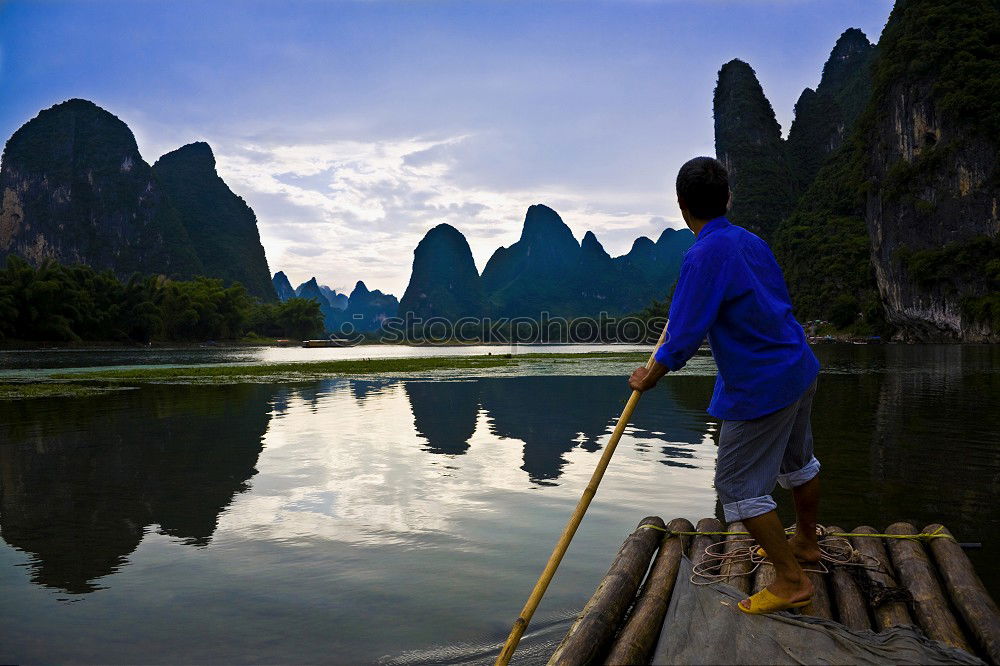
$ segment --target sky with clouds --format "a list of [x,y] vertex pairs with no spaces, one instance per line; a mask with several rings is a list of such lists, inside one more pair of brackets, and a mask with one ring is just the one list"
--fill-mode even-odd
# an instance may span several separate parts
[[496,247],[517,241],[527,206],[542,202],[556,209],[578,238],[591,229],[612,255],[626,253],[636,237],[684,226],[671,191],[676,168],[692,155],[713,154],[712,95],[719,66],[737,56],[753,65],[786,133],[801,89],[817,85],[823,63],[843,29],[858,26],[875,42],[890,12],[892,0],[531,0],[369,0],[293,1],[0,0],[0,136],[5,139],[40,110],[71,97],[90,99],[126,121],[148,163],[180,145],[203,139],[214,148],[220,174],[254,208],[271,271],[284,270],[295,285],[314,275],[337,290],[349,290],[357,280],[401,296],[409,277],[413,248],[429,228],[446,221],[467,235],[480,271]]

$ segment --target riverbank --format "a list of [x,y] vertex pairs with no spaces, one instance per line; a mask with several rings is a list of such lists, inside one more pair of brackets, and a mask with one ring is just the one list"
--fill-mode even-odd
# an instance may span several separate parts
[[63,350],[85,351],[96,350],[190,349],[221,348],[231,347],[236,348],[267,346],[300,346],[303,341],[289,340],[279,344],[278,339],[253,337],[249,338],[204,341],[200,342],[170,341],[158,341],[146,343],[138,343],[115,341],[39,341],[5,340],[0,343],[0,352],[19,352]]

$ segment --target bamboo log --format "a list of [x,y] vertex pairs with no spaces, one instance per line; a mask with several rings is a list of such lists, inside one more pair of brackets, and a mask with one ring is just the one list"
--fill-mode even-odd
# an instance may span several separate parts
[[[707,557],[706,549],[710,546],[717,543],[721,540],[721,536],[713,535],[697,535],[693,540],[690,549],[690,553],[689,557],[693,567],[698,567]],[[722,522],[714,518],[701,518],[697,525],[696,531],[703,532],[720,532],[724,530],[724,526]],[[705,573],[717,573],[716,567],[712,567]]]
[[[682,555],[692,538],[666,534],[663,538],[650,572],[628,619],[605,660],[605,664],[643,664],[647,663],[658,638],[677,577]],[[669,530],[678,532],[693,531],[693,525],[686,519],[676,517],[667,526]]]
[[776,571],[773,565],[768,560],[760,565],[754,575],[753,580],[752,592],[755,593],[759,592],[774,582],[776,578]]
[[645,524],[651,524],[664,529],[662,518],[648,517],[639,522],[641,526],[626,539],[606,575],[601,581],[594,594],[576,619],[566,635],[547,663],[575,665],[590,664],[600,657],[613,637],[625,614],[634,601],[637,590],[645,575],[663,532],[658,530],[640,527]]
[[[812,603],[800,610],[802,614],[829,619],[833,619],[829,594],[822,574],[815,572],[805,572],[814,586],[814,593]],[[757,569],[753,577],[752,593],[757,593],[775,581],[776,577],[776,569],[770,561],[766,559]]]
[[[953,604],[960,613],[976,642],[992,662],[1000,664],[1000,610],[986,590],[965,553],[954,540],[946,538],[929,539],[929,547]],[[952,535],[947,529],[937,523],[924,528],[924,533],[934,533],[940,529],[940,533]]]
[[[877,587],[893,588],[897,587],[893,572],[892,565],[880,538],[855,536],[850,538],[853,547],[865,556],[865,571],[869,580]],[[905,603],[898,600],[884,602],[872,608],[875,619],[875,625],[879,632],[895,625],[914,624]],[[854,532],[861,534],[877,534],[875,530],[867,525],[855,528]]]
[[[811,603],[801,609],[801,614],[832,620],[834,620],[830,595],[827,585],[825,576],[817,571],[806,571],[805,573],[813,585],[814,591]],[[816,565],[806,565],[807,568]]]
[[[926,634],[933,639],[971,653],[971,648],[949,607],[944,593],[940,585],[926,552],[920,542],[906,539],[888,539],[887,541],[892,561],[900,581],[909,591],[913,599],[913,611],[916,619]],[[914,535],[918,532],[913,525],[905,522],[896,522],[886,529],[887,534]]]
[[[845,566],[832,564],[829,579],[829,587],[836,611],[836,617],[840,623],[856,631],[867,631],[872,629],[866,601],[854,577]],[[843,529],[837,526],[829,526],[827,531],[835,533],[845,533]],[[826,537],[832,539],[835,537]]]
[[[749,594],[751,583],[749,573],[752,565],[748,557],[736,557],[724,561],[721,567],[720,574],[725,577],[725,582],[745,593]],[[725,541],[724,554],[731,554],[748,547],[749,543],[747,535],[728,535]],[[734,522],[728,525],[728,532],[747,532],[742,522]]]
[[[543,570],[525,603],[495,661],[495,666],[507,666],[515,650],[557,569],[596,492],[624,431],[641,397],[641,391],[633,390],[620,416],[590,480],[557,542]],[[656,351],[664,342],[667,330],[664,324],[657,343],[646,362],[647,370],[653,368]]]

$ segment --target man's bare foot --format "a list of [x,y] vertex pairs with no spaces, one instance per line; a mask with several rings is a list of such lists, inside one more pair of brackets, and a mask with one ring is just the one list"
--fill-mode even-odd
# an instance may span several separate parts
[[[794,535],[788,539],[788,543],[797,561],[804,564],[816,564],[821,558],[821,552],[818,543],[816,539],[800,538],[796,535]],[[767,558],[767,552],[761,549],[757,552]]]
[[808,563],[815,563],[819,561],[821,557],[821,553],[815,534],[810,538],[796,533],[788,541],[793,553],[798,561]]
[[[770,585],[766,587],[771,593],[780,598],[785,600],[789,603],[793,603],[810,600],[814,593],[814,586],[806,575],[802,575],[797,579],[790,579],[780,578]],[[748,597],[738,602],[743,608],[748,610],[752,607]]]

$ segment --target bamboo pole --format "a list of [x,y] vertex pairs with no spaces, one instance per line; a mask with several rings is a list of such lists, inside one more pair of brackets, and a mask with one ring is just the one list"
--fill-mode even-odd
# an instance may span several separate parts
[[[823,575],[817,572],[806,571],[806,574],[814,586],[814,592],[811,603],[800,610],[801,614],[833,620],[828,589]],[[758,567],[754,574],[751,589],[752,593],[756,593],[774,583],[776,579],[776,570],[770,560],[765,560]],[[805,569],[811,565],[803,565]]]
[[[659,549],[648,576],[624,627],[614,642],[604,663],[609,665],[624,664],[646,664],[658,638],[677,577],[682,557],[690,537],[667,534],[662,537]],[[694,531],[694,526],[685,518],[675,518],[667,526],[668,530],[679,532]]]
[[[548,661],[549,666],[563,665],[574,666],[596,662],[608,646],[633,602],[663,535],[664,523],[659,517],[647,517],[640,522],[639,526],[624,542],[611,566],[594,593]],[[652,525],[659,529],[644,528],[643,525]]]
[[[749,574],[752,566],[750,559],[739,555],[746,555],[751,542],[747,535],[730,534],[726,537],[723,553],[734,557],[724,560],[719,573],[725,577],[725,582],[746,594],[750,593],[752,580]],[[747,532],[742,522],[736,521],[728,525],[727,532]]]
[[[690,558],[693,568],[697,567],[705,561],[707,557],[706,549],[721,540],[721,536],[711,535],[697,535],[694,539],[690,548]],[[723,532],[725,527],[722,522],[715,518],[701,518],[697,524],[696,531],[703,532]],[[718,566],[713,566],[704,573],[717,573]]]
[[[881,539],[867,536],[849,537],[853,547],[867,557],[865,571],[869,580],[878,587],[892,589],[897,587],[892,565]],[[886,601],[877,605],[869,598],[875,620],[876,629],[880,632],[892,626],[914,624],[905,603],[898,600]],[[876,534],[875,530],[869,526],[860,526],[854,529],[854,533],[867,535]]]
[[[824,575],[816,571],[805,571],[806,575],[812,583],[814,588],[814,592],[811,602],[800,610],[801,614],[831,620],[833,620],[833,616],[830,592]],[[805,568],[810,568],[815,565],[806,563]]]
[[757,569],[753,577],[752,593],[756,594],[776,581],[776,571],[773,565],[770,561],[764,561]]
[[[544,569],[525,604],[495,662],[496,666],[507,666],[515,650],[557,569],[597,490],[619,441],[634,411],[641,396],[641,391],[633,391],[621,414],[588,485],[585,489],[559,539]],[[648,370],[654,365],[656,349],[664,342],[666,333],[666,323],[645,366]]]
[[[933,639],[971,653],[972,649],[966,640],[958,623],[948,606],[947,598],[938,581],[934,569],[922,544],[917,541],[904,539],[888,539],[887,543],[893,563],[901,583],[909,590],[913,600],[912,606],[915,618],[928,636]],[[886,529],[886,534],[914,535],[918,533],[914,525],[904,522],[896,522]]]
[[[840,623],[856,631],[866,631],[871,630],[871,621],[869,617],[867,603],[855,579],[845,566],[831,563],[830,588],[836,607],[837,617]],[[838,526],[828,526],[828,532],[843,533],[846,531]],[[825,539],[833,539],[836,537],[825,537]]]
[[[975,641],[992,662],[1000,664],[1000,610],[983,585],[967,556],[957,542],[947,538],[934,538],[929,541],[929,546],[950,598],[962,617]],[[950,531],[939,524],[930,524],[923,529],[924,533],[942,533],[951,536]]]

